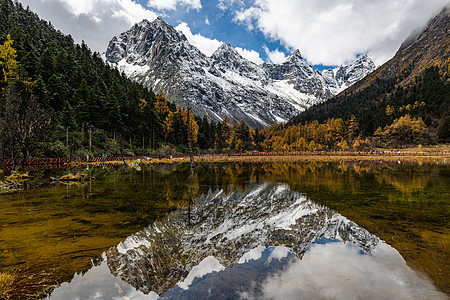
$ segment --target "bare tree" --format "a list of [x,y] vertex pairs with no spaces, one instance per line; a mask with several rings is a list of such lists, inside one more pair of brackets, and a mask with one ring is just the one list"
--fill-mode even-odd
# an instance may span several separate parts
[[15,87],[11,85],[6,92],[0,125],[2,130],[1,141],[4,149],[11,151],[14,167],[17,156],[21,151],[23,158],[23,162],[27,158],[28,154],[37,148],[45,138],[45,127],[49,125],[50,121],[50,116],[38,103],[35,96],[23,97]]

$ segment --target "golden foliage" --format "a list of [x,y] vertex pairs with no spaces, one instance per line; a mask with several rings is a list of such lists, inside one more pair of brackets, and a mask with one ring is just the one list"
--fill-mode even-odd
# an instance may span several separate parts
[[12,47],[13,41],[8,33],[6,42],[5,40],[4,45],[0,45],[0,67],[2,70],[3,77],[2,80],[4,85],[3,91],[4,93],[6,88],[14,79],[18,79],[19,76],[18,63],[16,59],[17,55],[16,54],[16,50]]
[[387,105],[386,108],[386,115],[388,115],[388,116],[393,114],[394,112],[395,114],[395,110],[394,106]]
[[[184,123],[187,128],[190,126],[192,140],[193,142],[197,142],[198,134],[199,130],[199,126],[195,119],[195,117],[192,111],[191,111],[187,108],[183,110],[180,106],[177,111],[177,112],[181,113],[182,118]],[[188,111],[189,113],[189,120],[188,117]]]
[[156,99],[155,108],[158,113],[162,118],[166,116],[170,111],[167,101],[167,100],[162,93],[158,93],[160,94],[156,95]]
[[173,131],[173,125],[175,113],[169,110],[163,124],[164,133],[166,138],[167,138],[168,134]]
[[139,102],[139,107],[142,111],[148,104],[148,102],[144,99],[140,99]]
[[9,33],[5,42],[0,47],[0,67],[2,71],[2,80],[1,78],[2,86],[2,92],[5,93],[7,88],[13,81],[18,80],[24,83],[27,88],[30,88],[34,83],[30,78],[20,75],[19,65],[16,59],[17,56],[16,51],[12,46],[14,42]]

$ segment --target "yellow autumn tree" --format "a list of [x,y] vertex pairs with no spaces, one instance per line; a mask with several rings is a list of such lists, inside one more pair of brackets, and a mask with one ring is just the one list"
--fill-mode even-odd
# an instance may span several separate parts
[[17,55],[16,54],[16,50],[12,47],[13,41],[8,33],[6,42],[5,40],[4,45],[0,45],[0,67],[2,71],[2,81],[1,79],[2,86],[2,90],[3,94],[6,90],[6,88],[14,79],[18,79],[19,74],[18,69],[18,64],[16,59]]
[[28,88],[32,86],[34,82],[32,82],[30,78],[20,75],[20,71],[18,63],[16,59],[17,56],[16,51],[13,47],[13,41],[9,33],[6,40],[0,47],[0,68],[2,72],[2,77],[0,83],[2,89],[2,93],[5,93],[7,88],[12,82],[16,80],[20,80]]
[[168,114],[167,115],[163,124],[163,126],[165,137],[165,139],[166,141],[169,134],[169,133],[173,131],[173,127],[174,117],[175,116],[174,112],[173,112],[169,110]]
[[[184,109],[178,108],[181,113],[183,121],[187,128],[190,126],[192,140],[194,143],[197,142],[198,134],[199,130],[199,126],[195,119],[195,117],[192,111],[191,111],[187,108],[183,110]],[[189,120],[188,117],[188,113],[189,115]],[[187,134],[189,135],[189,131]]]
[[421,118],[411,118],[409,114],[405,115],[395,120],[390,126],[386,126],[383,135],[387,137],[392,145],[401,147],[409,145],[428,143],[429,137],[428,128]]
[[347,132],[347,137],[351,140],[352,140],[358,136],[359,127],[359,123],[354,115],[353,114],[349,120],[348,119]]
[[144,99],[140,99],[139,102],[139,107],[142,111],[148,104],[148,102]]
[[169,114],[170,110],[166,99],[162,93],[158,93],[160,94],[156,95],[156,99],[155,108],[158,113],[162,119]]

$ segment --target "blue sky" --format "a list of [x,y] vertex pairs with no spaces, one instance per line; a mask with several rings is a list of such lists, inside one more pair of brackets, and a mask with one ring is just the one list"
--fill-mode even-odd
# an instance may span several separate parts
[[401,44],[413,30],[423,28],[428,20],[449,4],[449,0],[435,0],[431,1],[415,0],[275,0],[89,0],[19,0],[23,5],[28,6],[42,18],[51,21],[54,26],[66,34],[71,34],[77,43],[83,40],[95,51],[104,52],[111,38],[127,30],[134,24],[145,18],[151,20],[159,16],[168,23],[184,33],[190,42],[208,56],[223,42],[228,42],[244,56],[256,63],[269,62],[281,63],[295,50],[299,49],[305,59],[319,70],[351,62],[360,54],[368,54],[378,66],[393,56]]
[[[295,49],[287,49],[279,40],[268,38],[261,31],[255,30],[250,30],[245,26],[235,21],[233,11],[242,9],[243,7],[247,7],[244,2],[233,3],[228,7],[219,6],[220,3],[215,1],[202,1],[202,9],[191,9],[188,11],[178,4],[178,10],[168,10],[158,11],[164,20],[175,27],[183,22],[187,24],[193,34],[199,34],[210,39],[215,39],[219,41],[225,41],[229,43],[234,47],[239,47],[243,49],[253,50],[259,53],[260,58],[264,61],[270,61],[264,47],[265,46],[272,51],[278,50],[286,56],[290,55]],[[140,1],[145,3],[146,1]]]

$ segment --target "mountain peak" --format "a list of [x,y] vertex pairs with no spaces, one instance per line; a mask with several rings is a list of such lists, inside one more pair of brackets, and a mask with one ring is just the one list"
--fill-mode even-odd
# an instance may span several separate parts
[[298,50],[300,49],[296,49],[292,54],[292,55],[287,58],[286,61],[292,61],[303,60],[303,58],[300,51]]
[[182,33],[176,30],[158,17],[153,22],[143,21],[142,25],[137,25],[110,42],[106,54],[107,62],[114,63],[131,78],[143,83],[156,92],[162,91],[170,101],[185,106],[190,103],[193,112],[220,122],[225,117],[237,121],[243,120],[251,127],[261,127],[280,122],[284,122],[309,106],[324,101],[332,96],[331,87],[327,83],[335,79],[331,75],[329,80],[325,80],[321,73],[313,69],[303,58],[299,50],[294,51],[290,57],[282,64],[269,64],[257,65],[243,57],[227,42],[222,43],[211,56],[207,57],[191,44]]
[[158,17],[151,22],[153,24],[169,25],[169,24],[165,22],[162,18],[158,16]]
[[224,60],[222,59],[231,60],[242,59],[242,56],[238,53],[236,49],[231,46],[228,42],[224,42],[212,55],[211,57],[215,60]]
[[296,57],[303,58],[299,49],[296,49],[292,55],[294,57]]
[[229,52],[238,54],[238,53],[235,48],[234,48],[227,42],[223,42],[221,46],[219,46],[219,48],[213,53],[219,52],[217,53],[224,52]]

